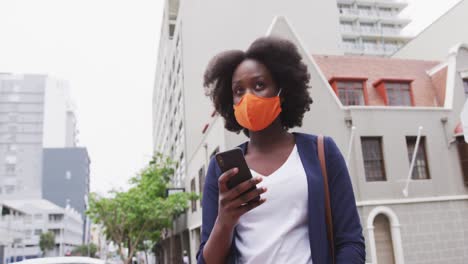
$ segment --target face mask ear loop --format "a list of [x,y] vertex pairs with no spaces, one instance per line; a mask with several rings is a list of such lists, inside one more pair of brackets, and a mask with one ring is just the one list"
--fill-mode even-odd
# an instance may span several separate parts
[[277,95],[278,96],[280,96],[282,91],[282,89],[281,87]]

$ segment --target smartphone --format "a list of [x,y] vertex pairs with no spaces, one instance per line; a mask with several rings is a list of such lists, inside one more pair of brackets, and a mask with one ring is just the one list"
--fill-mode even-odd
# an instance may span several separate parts
[[[231,178],[227,183],[227,188],[231,189],[235,187],[239,184],[252,178],[252,175],[248,166],[245,160],[242,150],[239,148],[235,148],[224,152],[220,152],[216,154],[215,158],[219,167],[223,173],[235,167],[238,168],[238,173]],[[259,196],[251,200],[251,202],[260,200],[260,196]],[[254,186],[248,190],[243,193],[246,193],[257,188]]]

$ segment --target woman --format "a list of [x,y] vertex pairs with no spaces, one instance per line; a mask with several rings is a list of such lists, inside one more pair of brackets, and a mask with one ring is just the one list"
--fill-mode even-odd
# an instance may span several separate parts
[[[237,167],[222,174],[214,159],[210,161],[203,193],[203,217],[201,246],[197,255],[198,263],[216,264],[221,263],[273,263],[314,264],[331,263],[365,263],[364,240],[350,179],[343,157],[332,139],[325,138],[324,145],[333,223],[334,241],[334,256],[332,256],[327,236],[324,184],[317,151],[317,136],[298,133],[289,133],[288,129],[302,125],[303,114],[309,110],[312,100],[307,89],[310,77],[295,45],[286,40],[274,37],[265,37],[256,40],[246,51],[226,51],[214,57],[205,72],[204,81],[217,112],[225,119],[225,129],[235,132],[242,131],[251,139],[240,146],[243,150],[246,161],[254,177],[229,191],[225,183],[237,173]],[[256,190],[243,193],[256,185]]]

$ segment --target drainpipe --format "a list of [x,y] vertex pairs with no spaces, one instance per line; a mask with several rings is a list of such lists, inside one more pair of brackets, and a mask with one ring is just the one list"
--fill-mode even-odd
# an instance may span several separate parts
[[419,126],[418,131],[418,133],[414,150],[408,175],[406,182],[406,185],[403,191],[404,196],[407,197],[408,197],[408,193],[409,183],[410,183],[413,170],[416,157],[419,146],[421,135],[421,134],[423,127],[421,126]]

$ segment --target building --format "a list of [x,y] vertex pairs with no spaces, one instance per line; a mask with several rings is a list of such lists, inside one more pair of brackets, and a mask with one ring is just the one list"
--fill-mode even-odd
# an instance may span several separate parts
[[83,222],[80,214],[73,209],[68,205],[64,208],[58,206],[44,199],[33,199],[29,200],[9,200],[1,202],[0,207],[9,209],[2,217],[2,222],[0,222],[0,226],[5,225],[5,220],[8,226],[18,228],[21,232],[21,236],[14,238],[16,242],[5,246],[3,263],[10,263],[14,260],[26,259],[39,257],[43,255],[39,247],[40,235],[46,232],[52,232],[55,236],[55,246],[53,250],[45,253],[48,256],[57,256],[66,254],[74,248],[82,243],[83,231]]
[[403,9],[409,4],[405,1],[396,0],[384,1],[352,0],[337,0],[340,28],[342,40],[342,47],[345,54],[360,55],[369,55],[388,56],[392,54],[410,40],[411,36],[402,33],[402,29],[410,23],[410,19],[402,18],[400,14]]
[[[0,264],[3,264],[8,256],[9,251],[19,250],[17,246],[21,246],[22,239],[24,235],[22,228],[22,226],[14,224],[23,219],[26,213],[4,205],[0,205]],[[15,253],[12,254],[15,255]]]
[[67,134],[73,134],[76,129],[66,125],[68,116],[71,110],[68,95],[68,84],[44,75],[22,75],[6,73],[0,73],[0,198],[9,199],[41,198],[42,147],[66,147],[66,139],[73,138]]
[[[463,222],[468,216],[468,171],[465,167],[466,144],[459,138],[459,117],[466,95],[460,73],[465,74],[468,62],[468,46],[459,45],[450,54],[447,60],[431,61],[333,55],[309,55],[318,54],[306,42],[299,39],[300,34],[286,18],[278,17],[268,28],[267,34],[283,36],[294,42],[299,48],[311,75],[311,97],[315,99],[310,111],[304,116],[303,127],[294,130],[309,133],[320,133],[333,137],[347,160],[367,245],[367,261],[373,263],[429,263],[463,263],[467,261],[466,251],[468,240],[464,234],[467,230]],[[205,173],[210,157],[217,151],[231,149],[247,139],[242,135],[225,131],[222,118],[216,114],[207,98],[201,98],[201,71],[212,53],[199,58],[201,51],[195,50],[200,61],[194,66],[186,65],[186,58],[194,57],[187,48],[183,53],[184,59],[183,75],[195,73],[199,75],[197,80],[181,84],[186,98],[176,110],[177,115],[182,108],[182,126],[187,128],[181,132],[190,142],[181,143],[185,146],[186,168],[182,178],[186,191],[200,192],[203,188]],[[183,249],[189,252],[193,263],[200,239],[201,213],[200,201],[192,203],[185,217],[176,221],[174,234],[170,234],[163,244],[163,248],[175,242],[175,249],[168,249],[164,260],[177,259]],[[169,142],[167,148],[159,148],[159,142],[165,142],[160,129],[155,129],[156,150],[167,152],[175,142]],[[167,115],[155,115],[155,125],[165,126],[159,122]],[[155,96],[158,100],[161,87],[157,76]],[[416,144],[418,144],[413,167],[411,165]],[[223,50],[233,47],[227,44],[215,50]],[[318,115],[324,108],[327,115]],[[183,36],[182,41],[191,41]]]
[[[468,43],[468,28],[459,26],[468,22],[468,20],[465,14],[468,12],[468,0],[460,0],[460,1],[416,36],[409,42],[395,53],[391,57],[400,58],[407,58],[427,60],[445,60],[447,57],[447,51],[459,43]],[[429,43],[432,45],[427,45]]]
[[75,147],[73,148],[44,148],[43,153],[42,191],[43,193],[43,198],[61,207],[66,207],[68,201],[69,205],[77,211],[82,217],[84,223],[83,230],[83,241],[85,241],[86,228],[88,224],[85,213],[87,209],[86,200],[89,194],[90,187],[90,169],[89,171],[90,161],[86,148]]

